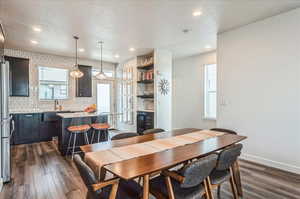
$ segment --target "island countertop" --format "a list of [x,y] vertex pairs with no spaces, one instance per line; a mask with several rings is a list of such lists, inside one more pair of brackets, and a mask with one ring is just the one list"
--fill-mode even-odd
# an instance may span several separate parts
[[64,119],[69,118],[87,117],[96,117],[103,114],[100,112],[91,113],[83,112],[77,112],[73,113],[59,113],[56,115]]

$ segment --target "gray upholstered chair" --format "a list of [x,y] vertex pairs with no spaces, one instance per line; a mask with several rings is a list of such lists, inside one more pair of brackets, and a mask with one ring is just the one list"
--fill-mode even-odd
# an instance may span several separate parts
[[171,198],[182,199],[199,199],[205,195],[208,199],[210,196],[210,189],[208,177],[213,169],[215,168],[218,156],[217,154],[212,154],[205,157],[201,158],[186,165],[178,171],[163,171],[161,175],[157,177],[150,180],[150,192],[157,198],[167,199]]
[[237,132],[236,132],[232,130],[220,128],[213,128],[209,130],[216,131],[232,134],[237,135]]
[[74,161],[82,179],[88,190],[86,197],[86,199],[109,199],[113,198],[120,199],[139,199],[142,195],[142,187],[139,185],[134,181],[127,181],[115,179],[113,179],[101,182],[97,181],[97,179],[94,173],[90,168],[82,159],[79,155],[75,155],[74,157]]
[[143,135],[154,133],[158,133],[163,132],[166,130],[159,128],[156,128],[152,129],[148,129],[142,132],[142,136]]
[[139,136],[139,134],[130,132],[126,133],[121,133],[116,135],[111,138],[111,140],[116,140],[128,138],[132,137]]
[[237,195],[237,190],[233,174],[232,166],[237,160],[241,153],[242,148],[242,144],[237,144],[226,148],[222,151],[219,154],[218,160],[216,166],[210,175],[210,178],[213,189],[214,188],[218,187],[218,197],[220,197],[221,184],[228,180],[230,180],[230,182],[233,194],[236,199]]

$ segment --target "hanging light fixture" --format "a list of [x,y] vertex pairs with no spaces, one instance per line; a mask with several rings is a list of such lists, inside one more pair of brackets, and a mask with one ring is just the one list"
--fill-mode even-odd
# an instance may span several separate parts
[[75,61],[75,65],[73,67],[72,71],[70,72],[70,76],[74,78],[80,78],[84,75],[83,72],[80,71],[78,67],[78,41],[79,37],[75,36],[72,37],[75,39],[75,45],[76,47],[75,52],[75,56],[76,60]]
[[96,76],[96,78],[102,80],[107,78],[107,77],[103,71],[103,64],[102,55],[103,41],[101,41],[99,42],[101,49],[101,63],[100,61],[101,65],[101,69],[100,71]]

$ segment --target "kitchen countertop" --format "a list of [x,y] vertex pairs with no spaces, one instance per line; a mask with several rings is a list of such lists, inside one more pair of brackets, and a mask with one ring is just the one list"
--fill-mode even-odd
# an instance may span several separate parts
[[60,110],[62,111],[56,110],[57,111],[53,110],[39,109],[33,109],[29,110],[9,110],[9,113],[12,114],[27,114],[38,113],[53,112],[59,113],[60,112],[80,112],[82,111],[74,110]]
[[57,116],[58,116],[65,119],[68,118],[84,117],[96,117],[102,114],[101,112],[90,113],[84,112],[77,112],[73,113],[58,113]]

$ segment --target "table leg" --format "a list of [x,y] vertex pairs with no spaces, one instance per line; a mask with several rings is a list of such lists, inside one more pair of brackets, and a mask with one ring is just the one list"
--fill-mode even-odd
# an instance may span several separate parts
[[149,199],[149,174],[144,176],[143,177],[143,199]]
[[105,168],[102,167],[100,173],[100,180],[101,182],[105,180],[106,176],[106,172],[107,172]]
[[238,196],[243,197],[242,185],[241,182],[240,171],[238,161],[236,161],[233,165],[232,167],[234,180],[235,180],[235,183],[237,187],[237,190]]

